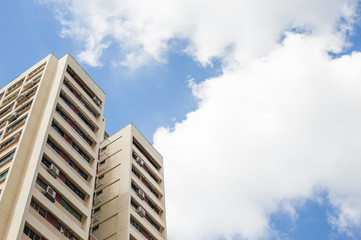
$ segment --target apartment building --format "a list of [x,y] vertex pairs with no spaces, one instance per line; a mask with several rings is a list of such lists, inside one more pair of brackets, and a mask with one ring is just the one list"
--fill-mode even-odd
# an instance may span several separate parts
[[166,230],[163,163],[162,157],[131,123],[110,137],[105,131],[105,118],[103,117],[105,94],[69,54],[59,59],[51,54],[13,80],[0,90],[0,239],[43,240],[68,239],[83,240],[89,239],[100,240],[140,240],[144,239],[155,240],[166,240]]
[[104,139],[105,120],[103,116],[105,94],[69,54],[59,59],[51,54],[13,80],[0,90],[0,239],[8,240],[21,239],[51,240],[58,239],[74,239],[83,240],[88,239],[90,230],[94,188],[98,159],[98,151],[100,142]]
[[139,240],[143,239],[156,240],[161,240],[166,239],[166,224],[165,209],[164,186],[163,163],[162,157],[132,124],[130,124],[113,135],[105,139],[100,146],[99,158],[92,219],[91,232],[92,239],[133,240]]

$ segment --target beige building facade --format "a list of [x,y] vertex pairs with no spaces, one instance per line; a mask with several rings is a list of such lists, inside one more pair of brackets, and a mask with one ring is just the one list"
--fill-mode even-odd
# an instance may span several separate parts
[[129,125],[112,136],[108,136],[105,132],[104,104],[106,95],[69,54],[59,59],[51,54],[13,80],[0,90],[0,239],[12,240],[16,239],[29,240],[77,239],[81,240],[122,239],[166,239],[163,164],[162,157],[140,133],[133,125]]
[[129,125],[103,141],[100,148],[97,177],[95,190],[91,234],[92,239],[133,240],[138,239],[161,240],[166,239],[166,227],[163,168],[163,158],[132,124]]

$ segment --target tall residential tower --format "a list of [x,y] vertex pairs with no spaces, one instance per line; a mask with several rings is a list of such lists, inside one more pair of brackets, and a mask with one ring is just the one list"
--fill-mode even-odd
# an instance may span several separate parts
[[83,240],[92,239],[97,240],[114,239],[121,240],[148,239],[161,240],[166,239],[162,157],[133,126],[129,125],[114,135],[109,137],[105,132],[105,118],[103,117],[105,94],[69,54],[59,59],[51,54],[16,78],[0,90],[0,239],[45,240],[68,239]]
[[131,123],[129,125],[113,135],[105,139],[101,144],[93,211],[92,233],[91,234],[94,239],[102,239],[133,240],[138,239],[161,240],[166,239],[165,208],[164,193],[163,161],[162,157]]

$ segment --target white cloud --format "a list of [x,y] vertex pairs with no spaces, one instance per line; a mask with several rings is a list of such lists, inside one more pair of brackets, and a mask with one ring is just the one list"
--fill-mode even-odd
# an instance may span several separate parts
[[330,216],[331,223],[340,230],[346,232],[361,223],[361,174],[361,148],[361,80],[361,54],[357,53],[337,59],[332,59],[326,54],[328,38],[306,36],[299,34],[288,34],[282,45],[270,53],[267,57],[253,61],[246,66],[237,70],[227,71],[220,77],[207,80],[195,89],[201,103],[197,110],[188,114],[186,120],[177,124],[174,129],[159,128],[154,137],[155,145],[165,157],[168,212],[168,227],[171,239],[213,239],[221,235],[229,237],[238,234],[247,239],[270,238],[276,234],[269,224],[270,215],[279,211],[288,211],[291,217],[296,214],[294,209],[305,200],[316,198],[320,192],[328,191],[330,203],[339,211],[337,215]]
[[[163,63],[166,59],[166,53],[169,49],[168,42],[173,39],[183,39],[189,43],[185,50],[203,64],[211,63],[212,57],[220,57],[229,58],[230,53],[237,56],[238,61],[248,61],[249,57],[266,54],[280,39],[285,30],[293,28],[306,30],[318,34],[333,34],[339,26],[344,30],[348,28],[353,17],[356,1],[334,0],[292,0],[275,0],[271,1],[263,0],[226,0],[222,1],[210,0],[178,0],[174,1],[160,0],[147,1],[121,0],[94,1],[82,0],[38,0],[44,3],[53,4],[58,11],[58,17],[63,27],[62,35],[77,40],[84,47],[78,56],[80,60],[93,66],[101,65],[100,60],[103,50],[110,46],[116,46],[119,50],[119,63],[135,68],[153,61]],[[345,19],[345,25],[336,24],[341,18]]]
[[[279,211],[287,211],[292,218],[297,217],[297,207],[309,199],[317,198],[320,192],[327,192],[330,203],[338,211],[329,217],[329,221],[335,228],[352,236],[354,227],[361,227],[361,147],[361,69],[361,53],[356,53],[336,59],[329,58],[328,51],[339,52],[346,47],[345,33],[351,30],[356,17],[356,1],[336,0],[273,0],[222,0],[136,1],[132,0],[86,1],[42,0],[62,9],[58,17],[63,27],[62,35],[76,40],[85,46],[79,54],[81,60],[93,66],[101,65],[102,52],[110,46],[118,46],[119,53],[118,63],[135,68],[150,62],[165,62],[170,40],[185,40],[188,44],[184,50],[202,64],[211,64],[214,57],[221,58],[223,63],[222,76],[204,81],[198,85],[190,80],[189,85],[200,102],[197,110],[188,113],[186,119],[171,129],[159,128],[154,136],[155,144],[165,158],[167,213],[169,239],[214,239],[220,235],[228,239],[236,235],[249,239],[270,238],[283,235],[271,228],[269,220],[270,215]],[[288,32],[294,30],[301,34]]]

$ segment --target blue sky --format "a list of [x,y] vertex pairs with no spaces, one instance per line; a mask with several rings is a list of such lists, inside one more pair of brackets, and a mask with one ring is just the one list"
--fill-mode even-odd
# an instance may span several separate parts
[[107,94],[105,113],[107,120],[106,130],[111,134],[131,122],[158,148],[165,158],[168,239],[237,239],[342,240],[361,239],[361,160],[361,113],[361,72],[359,2],[335,0],[303,1],[218,1],[153,1],[73,1],[59,0],[25,1],[13,0],[2,3],[0,27],[3,33],[0,39],[0,82],[4,85],[51,52],[59,58],[69,52]]
[[[107,102],[117,102],[118,111],[110,104],[106,104],[107,130],[111,135],[130,122],[137,126],[148,139],[152,142],[152,136],[158,126],[173,125],[175,120],[183,120],[186,113],[196,108],[197,102],[187,85],[187,78],[194,78],[197,82],[208,77],[217,75],[219,70],[216,66],[204,68],[185,54],[170,51],[168,58],[172,64],[155,64],[132,70],[126,67],[114,67],[109,59],[114,49],[110,48],[103,54],[104,66],[100,67],[92,67],[82,63],[82,66],[102,88],[107,93]],[[76,59],[76,54],[80,52],[80,44],[69,39],[60,37],[61,26],[54,16],[54,12],[47,6],[40,5],[37,1],[12,1],[4,4],[0,10],[2,14],[1,29],[8,34],[4,34],[1,40],[2,52],[0,72],[3,85],[14,78],[39,60],[51,53],[59,58],[68,53],[72,54]]]

